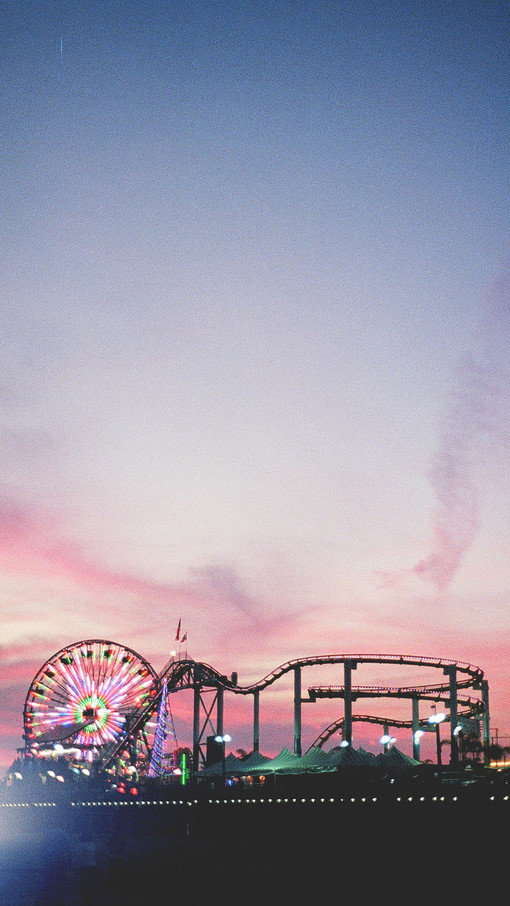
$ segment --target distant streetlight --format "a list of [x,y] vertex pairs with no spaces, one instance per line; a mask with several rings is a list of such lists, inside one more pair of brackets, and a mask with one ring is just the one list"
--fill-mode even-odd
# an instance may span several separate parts
[[222,735],[218,735],[214,738],[216,743],[221,744],[221,754],[222,772],[223,784],[225,781],[225,743],[231,741],[231,736],[228,734],[224,734]]
[[385,753],[387,752],[391,746],[395,744],[396,738],[385,732],[381,737],[379,741],[381,745],[383,745]]
[[440,768],[442,765],[441,749],[440,732],[440,725],[446,718],[446,714],[441,712],[439,713],[435,713],[429,716],[428,723],[434,728],[436,735],[436,741],[437,763]]

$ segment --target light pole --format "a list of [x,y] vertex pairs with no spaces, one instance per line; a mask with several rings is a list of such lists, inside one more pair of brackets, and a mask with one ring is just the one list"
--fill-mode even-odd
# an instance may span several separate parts
[[463,728],[462,724],[458,724],[453,731],[453,736],[456,738],[458,750],[458,754],[462,767],[465,762],[464,735]]
[[221,745],[222,777],[223,785],[225,785],[225,743],[231,741],[231,736],[228,734],[224,734],[222,735],[217,735],[214,741]]
[[428,723],[434,728],[436,735],[436,741],[437,763],[439,768],[441,769],[442,765],[440,733],[440,725],[446,718],[446,714],[441,712],[442,713],[435,713],[429,716]]
[[395,744],[396,738],[392,736],[388,733],[384,733],[381,737],[379,741],[383,748],[384,752],[388,752],[391,747]]
[[425,731],[421,729],[417,729],[413,735],[413,756],[418,762],[420,759],[420,740],[423,735]]

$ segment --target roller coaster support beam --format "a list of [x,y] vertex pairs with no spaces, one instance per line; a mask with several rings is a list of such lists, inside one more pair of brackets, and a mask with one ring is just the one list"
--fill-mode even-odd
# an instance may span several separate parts
[[444,672],[449,678],[450,717],[450,764],[456,766],[459,760],[458,740],[457,736],[458,716],[457,679],[457,673],[455,664],[444,668]]
[[193,771],[196,775],[199,769],[200,757],[200,715],[201,693],[201,688],[199,683],[195,681],[193,688]]
[[260,714],[259,709],[260,689],[255,689],[253,696],[253,751],[259,754],[260,748]]
[[[205,691],[214,691],[214,695],[208,707],[205,702],[202,695],[203,689],[203,676],[195,677],[193,685],[194,696],[193,705],[193,769],[196,774],[200,769],[200,763],[205,761],[203,749],[205,731],[209,727],[214,736],[223,736],[224,710],[224,689],[220,682]],[[203,725],[201,727],[201,709],[204,715]],[[213,724],[213,712],[215,708],[216,714],[216,720]]]
[[224,732],[224,690],[223,686],[218,686],[217,690],[216,701],[216,731],[217,735],[223,736]]
[[301,756],[302,755],[301,724],[301,666],[295,666],[294,668],[294,754]]
[[412,697],[412,728],[413,750],[413,759],[420,761],[420,751],[419,720],[419,697]]
[[352,746],[352,703],[353,699],[352,690],[351,673],[357,666],[357,662],[353,660],[347,659],[344,663],[344,713],[343,736],[343,740]]
[[489,695],[488,680],[482,680],[480,685],[481,687],[481,695],[484,707],[482,722],[483,730],[483,740],[484,764],[488,767],[490,760],[489,752],[490,740],[490,731],[489,708]]

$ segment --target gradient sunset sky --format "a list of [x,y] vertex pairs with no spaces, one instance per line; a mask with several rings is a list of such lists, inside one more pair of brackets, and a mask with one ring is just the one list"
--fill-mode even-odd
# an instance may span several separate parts
[[[19,2],[2,8],[1,300],[0,577],[1,596],[0,765],[9,765],[21,743],[23,702],[35,672],[58,648],[86,638],[112,639],[136,649],[159,671],[168,659],[179,618],[188,635],[188,653],[249,684],[290,658],[324,653],[381,652],[454,658],[481,666],[489,682],[492,726],[510,737],[510,552],[509,55],[510,10],[506,0],[280,2],[99,2]],[[287,690],[275,688],[261,704],[261,749],[269,753],[293,742]],[[238,701],[227,700],[225,719],[236,745],[249,747],[249,718]],[[303,713],[305,744],[340,713],[334,702]],[[374,667],[355,677],[358,683],[398,681],[401,677]],[[306,682],[342,682],[339,671],[302,678]]]

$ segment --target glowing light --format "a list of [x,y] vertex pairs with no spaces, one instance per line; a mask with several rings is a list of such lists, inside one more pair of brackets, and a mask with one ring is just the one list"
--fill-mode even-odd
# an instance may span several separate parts
[[442,722],[446,719],[446,714],[442,712],[439,713],[430,715],[428,719],[428,723],[433,724],[438,724]]

